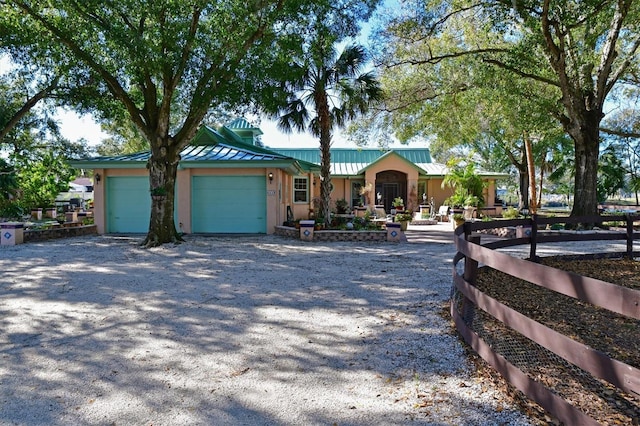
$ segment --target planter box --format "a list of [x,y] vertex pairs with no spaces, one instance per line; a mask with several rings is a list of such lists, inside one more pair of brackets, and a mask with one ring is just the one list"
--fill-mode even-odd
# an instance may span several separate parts
[[365,217],[365,216],[367,209],[366,207],[355,207],[354,209],[356,217]]
[[24,226],[22,223],[10,222],[0,223],[0,245],[13,245],[22,244],[24,240]]
[[49,208],[45,209],[45,215],[46,217],[55,219],[57,216],[57,209],[55,208]]
[[386,223],[387,237],[387,241],[392,242],[400,242],[402,233],[400,223],[388,222]]
[[39,209],[32,209],[31,212],[31,217],[36,220],[42,220],[43,215],[43,211],[42,208],[37,208]]
[[70,212],[66,212],[65,214],[66,222],[77,222],[78,220],[78,212],[74,211]]
[[300,239],[304,241],[313,241],[315,222],[314,220],[302,220],[299,222],[300,226]]

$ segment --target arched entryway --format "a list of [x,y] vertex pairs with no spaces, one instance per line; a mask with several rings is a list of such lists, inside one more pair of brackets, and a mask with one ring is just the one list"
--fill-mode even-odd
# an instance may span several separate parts
[[399,171],[391,170],[376,173],[375,189],[375,193],[382,196],[380,204],[384,205],[385,210],[388,212],[393,208],[392,203],[395,197],[401,197],[407,203],[407,174]]

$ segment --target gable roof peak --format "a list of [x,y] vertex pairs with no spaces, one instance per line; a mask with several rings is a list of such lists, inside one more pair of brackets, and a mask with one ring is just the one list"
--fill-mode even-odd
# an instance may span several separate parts
[[262,134],[262,131],[257,127],[248,122],[246,119],[240,117],[235,119],[224,127],[233,130],[249,130],[254,131],[254,133]]

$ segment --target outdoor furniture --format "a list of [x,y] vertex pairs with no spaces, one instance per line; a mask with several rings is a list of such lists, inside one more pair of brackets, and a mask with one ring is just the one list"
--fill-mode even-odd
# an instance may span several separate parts
[[371,223],[372,221],[377,226],[381,226],[387,222],[392,221],[392,216],[387,214],[384,209],[385,208],[381,208],[377,207],[374,211],[373,215],[373,219],[371,219]]
[[436,219],[440,218],[439,221],[446,222],[448,221],[450,207],[445,205],[441,205],[443,206],[440,206],[438,211],[434,218]]

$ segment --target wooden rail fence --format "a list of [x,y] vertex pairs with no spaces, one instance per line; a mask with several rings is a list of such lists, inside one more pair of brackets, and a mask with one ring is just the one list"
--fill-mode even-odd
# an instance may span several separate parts
[[[455,231],[457,253],[454,259],[453,274],[454,290],[462,300],[457,302],[452,298],[451,313],[457,329],[470,346],[514,386],[565,424],[597,425],[598,422],[552,391],[535,378],[529,376],[486,342],[474,328],[470,319],[478,308],[518,333],[595,377],[604,380],[619,389],[636,397],[640,396],[640,370],[572,339],[518,312],[486,294],[474,286],[480,264],[528,282],[634,319],[640,319],[640,291],[549,267],[538,263],[537,246],[541,243],[557,243],[573,241],[595,241],[599,240],[626,242],[626,250],[617,252],[610,251],[581,255],[582,258],[615,257],[635,258],[640,254],[634,250],[634,241],[640,238],[640,234],[634,231],[633,222],[640,220],[639,215],[548,218],[534,216],[530,218],[502,221],[478,222],[467,222]],[[599,225],[622,221],[624,231],[601,232],[549,233],[540,231],[558,224],[580,224]],[[519,226],[530,229],[527,236],[480,244],[480,231],[498,227]],[[529,245],[529,260],[520,259],[498,251],[497,249],[525,244]],[[640,333],[636,330],[630,332],[630,338],[639,339]],[[460,262],[464,259],[463,273],[458,272]]]

